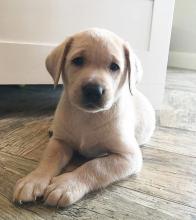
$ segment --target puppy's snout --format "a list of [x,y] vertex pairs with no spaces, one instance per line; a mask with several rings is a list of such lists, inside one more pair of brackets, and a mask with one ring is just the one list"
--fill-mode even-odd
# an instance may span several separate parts
[[87,84],[82,87],[82,91],[84,103],[87,107],[95,107],[95,105],[99,104],[103,95],[105,91],[104,87],[98,84],[90,83]]

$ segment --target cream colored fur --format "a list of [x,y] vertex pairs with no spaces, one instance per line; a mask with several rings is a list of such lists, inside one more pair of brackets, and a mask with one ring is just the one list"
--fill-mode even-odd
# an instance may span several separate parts
[[[139,145],[143,144],[148,141],[152,134],[155,126],[155,118],[154,111],[151,105],[141,92],[137,91],[137,84],[140,80],[142,75],[142,70],[141,65],[137,57],[131,50],[129,45],[116,35],[108,31],[100,29],[91,29],[74,35],[68,38],[49,55],[46,61],[47,68],[57,85],[61,73],[64,84],[64,90],[57,108],[54,119],[53,130],[53,136],[50,140],[39,165],[34,171],[18,181],[15,188],[13,197],[14,201],[22,202],[35,200],[38,196],[44,196],[44,200],[47,205],[64,207],[77,201],[83,197],[86,193],[105,187],[110,184],[140,171],[142,167],[142,155]],[[81,97],[81,86],[88,82],[96,82],[106,86],[106,92],[103,99],[103,105],[93,110],[86,109],[82,106]],[[75,150],[88,159],[70,172],[65,172],[59,175],[63,168],[68,166]],[[81,56],[81,54],[86,57],[87,63],[81,68],[76,68],[71,64],[71,60],[77,56]],[[119,64],[121,70],[117,73],[112,73],[108,69],[108,65],[114,60]],[[130,88],[129,90],[128,75],[130,73]]]

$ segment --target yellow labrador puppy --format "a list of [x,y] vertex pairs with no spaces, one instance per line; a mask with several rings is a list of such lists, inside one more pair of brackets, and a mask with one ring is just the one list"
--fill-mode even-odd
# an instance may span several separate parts
[[[14,192],[13,200],[19,203],[36,200],[37,197],[43,196],[46,204],[53,206],[64,207],[73,203],[80,199],[89,192],[105,187],[110,184],[140,171],[142,166],[142,156],[139,145],[143,144],[148,141],[152,134],[155,126],[155,117],[153,108],[146,98],[136,89],[136,84],[140,81],[142,73],[142,69],[139,61],[127,43],[113,33],[105,30],[95,28],[78,33],[68,38],[60,45],[53,50],[46,60],[46,68],[53,78],[56,86],[61,74],[64,85],[64,90],[57,108],[55,115],[53,127],[53,135],[49,142],[39,166],[32,172],[17,182]],[[78,167],[71,172],[66,172],[59,175],[63,168],[70,162],[74,151],[76,151],[90,159]]]

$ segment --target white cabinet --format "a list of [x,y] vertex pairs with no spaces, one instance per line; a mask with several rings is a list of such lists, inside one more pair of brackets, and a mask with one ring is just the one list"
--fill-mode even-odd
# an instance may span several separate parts
[[129,41],[141,60],[144,68],[144,75],[143,80],[140,86],[143,91],[150,99],[157,109],[160,105],[163,95],[168,54],[173,12],[174,4],[174,0],[92,0],[36,0],[32,1],[22,0],[18,1],[6,0],[0,0],[0,84],[42,84],[53,83],[45,68],[45,57],[53,47],[64,39],[68,35],[83,29],[90,27],[100,27],[109,29]]

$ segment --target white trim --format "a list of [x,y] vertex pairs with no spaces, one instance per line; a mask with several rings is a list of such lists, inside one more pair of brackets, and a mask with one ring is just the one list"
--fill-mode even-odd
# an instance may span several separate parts
[[153,71],[154,73],[155,74],[159,74],[160,80],[160,82],[165,82],[167,67],[169,48],[172,27],[173,15],[174,10],[175,0],[155,0],[153,5],[153,9],[152,22],[150,39],[149,46],[149,52],[152,57],[153,55],[153,59],[151,59],[151,64],[148,65],[153,69],[148,72]]
[[43,46],[54,47],[58,45],[59,44],[50,43],[44,42],[46,43],[40,42],[33,42],[19,41],[13,41],[9,40],[11,41],[4,40],[0,40],[0,44],[9,44],[13,45],[11,44],[16,45],[28,45],[39,46]]
[[0,84],[49,84],[54,83],[46,70],[45,65],[45,58],[54,47],[54,45],[50,45],[31,43],[6,42],[5,42],[0,42]]
[[170,51],[169,55],[169,59],[168,66],[171,67],[176,67],[186,69],[191,69],[196,70],[196,53],[179,52],[177,51]]

